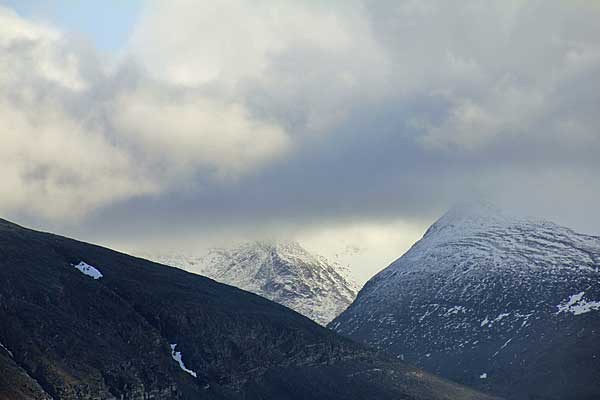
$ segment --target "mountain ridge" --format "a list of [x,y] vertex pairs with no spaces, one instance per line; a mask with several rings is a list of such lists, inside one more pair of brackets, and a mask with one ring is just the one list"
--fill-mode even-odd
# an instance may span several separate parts
[[199,257],[179,254],[149,256],[155,260],[165,264],[177,266],[209,277],[216,280],[257,294],[293,309],[319,323],[325,325],[345,309],[354,299],[358,291],[357,286],[342,267],[329,262],[326,258],[309,252],[296,241],[263,240],[247,242],[230,248],[214,248]]
[[[243,400],[274,398],[293,400],[311,398],[356,400],[374,396],[381,399],[485,399],[489,397],[393,360],[322,327],[288,308],[261,297],[201,276],[82,242],[9,224],[0,224],[0,344],[0,398],[11,400],[83,399],[164,400],[197,398]],[[80,263],[95,268],[101,275],[90,276]]]

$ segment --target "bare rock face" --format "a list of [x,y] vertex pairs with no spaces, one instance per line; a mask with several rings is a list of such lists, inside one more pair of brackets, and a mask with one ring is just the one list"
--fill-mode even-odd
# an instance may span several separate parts
[[308,399],[485,399],[489,397],[392,360],[320,326],[294,311],[261,297],[198,275],[54,235],[31,231],[0,219],[0,373],[0,398],[13,400],[36,399],[116,399],[120,400],[155,399]]
[[210,250],[207,254],[197,257],[179,254],[157,255],[152,258],[159,262],[189,270],[219,281],[265,297],[292,309],[320,324],[325,325],[347,308],[355,298],[358,290],[356,285],[340,267],[319,256],[310,253],[296,242],[270,241],[248,242],[234,248],[226,249],[218,248]]
[[335,331],[378,348],[425,369],[470,386],[515,399],[585,399],[600,398],[600,238],[579,234],[550,222],[512,217],[489,205],[467,205],[451,210],[432,226],[408,252],[368,282],[352,305],[330,325]]

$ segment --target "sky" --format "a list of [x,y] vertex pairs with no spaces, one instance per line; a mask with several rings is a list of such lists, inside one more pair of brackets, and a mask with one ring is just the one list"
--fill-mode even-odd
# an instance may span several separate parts
[[600,234],[600,112],[600,3],[592,0],[465,0],[458,3],[440,0],[254,1],[66,1],[0,0],[0,182],[0,217],[128,251],[178,249],[188,251],[245,240],[265,238],[293,239],[326,256],[359,250],[353,268],[362,281],[401,255],[443,212],[458,202],[484,200],[517,213],[545,218],[589,234]]

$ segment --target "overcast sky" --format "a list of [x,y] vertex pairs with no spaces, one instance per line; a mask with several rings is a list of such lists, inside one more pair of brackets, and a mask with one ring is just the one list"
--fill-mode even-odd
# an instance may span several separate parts
[[364,278],[401,254],[442,213],[456,202],[483,199],[520,213],[544,217],[587,233],[600,234],[600,2],[580,0],[344,1],[219,0],[115,1],[91,2],[0,1],[0,216],[13,221],[121,248],[190,247],[258,237],[296,238],[312,249],[326,253],[352,246],[364,247],[369,253],[357,268]]

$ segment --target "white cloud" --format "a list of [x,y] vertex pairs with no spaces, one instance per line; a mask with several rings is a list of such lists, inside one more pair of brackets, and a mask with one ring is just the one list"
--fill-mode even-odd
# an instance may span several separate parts
[[5,99],[0,99],[0,120],[2,124],[2,144],[0,154],[2,160],[0,196],[0,210],[21,210],[27,213],[68,220],[75,219],[92,210],[135,195],[153,193],[158,189],[155,183],[141,172],[126,153],[111,145],[101,133],[87,127],[67,114],[60,106],[52,102],[20,103],[25,108],[18,108]]
[[194,94],[184,94],[165,97],[164,94],[148,88],[141,88],[118,95],[109,111],[114,122],[114,128],[139,152],[143,152],[144,159],[149,163],[166,167],[171,179],[176,174],[186,175],[190,172],[205,169],[221,177],[236,177],[243,174],[264,162],[283,155],[291,143],[285,131],[277,125],[255,119],[242,104],[225,102]]
[[200,174],[207,178],[237,178],[252,172],[270,160],[282,156],[292,144],[287,132],[275,123],[255,118],[244,104],[192,91],[186,91],[167,83],[159,84],[145,77],[140,70],[127,64],[119,65],[110,72],[98,59],[95,54],[72,43],[57,30],[24,20],[8,9],[0,8],[0,120],[2,126],[0,154],[3,163],[0,208],[3,212],[16,212],[58,220],[73,220],[105,206],[137,196],[162,193],[176,188],[189,177]]
[[127,153],[113,146],[99,128],[87,123],[86,115],[75,115],[68,110],[69,98],[80,96],[86,85],[79,68],[77,55],[69,49],[61,35],[55,30],[25,21],[9,10],[0,7],[0,113],[1,135],[0,158],[2,162],[0,196],[0,211],[15,211],[61,219],[75,219],[92,210],[132,196],[156,191],[156,185],[137,168]]
[[59,85],[72,90],[84,89],[85,83],[80,75],[77,55],[69,49],[59,32],[51,27],[26,21],[11,10],[0,7],[0,48],[4,56],[0,61],[0,71],[2,75],[1,86],[4,91],[8,85],[24,84],[27,88],[32,81],[43,80]]
[[152,1],[143,14],[131,40],[131,54],[139,60],[155,79],[169,82],[186,87],[207,87],[224,97],[245,102],[262,113],[276,117],[284,124],[291,125],[298,131],[322,132],[343,121],[358,95],[367,100],[386,87],[385,79],[387,64],[386,55],[373,37],[360,2],[300,2],[263,0],[256,2],[237,0],[198,3],[191,0],[178,0],[173,2]]
[[[364,30],[354,8],[338,4],[329,6],[319,2],[257,1],[229,0],[199,3],[192,0],[177,0],[169,2],[153,1],[147,6],[131,39],[131,50],[157,78],[191,86],[206,83],[217,82],[221,84],[235,85],[243,79],[260,78],[269,70],[272,58],[293,47],[309,46],[330,52],[340,52],[357,48],[356,42]],[[354,7],[359,3],[351,2]]]

